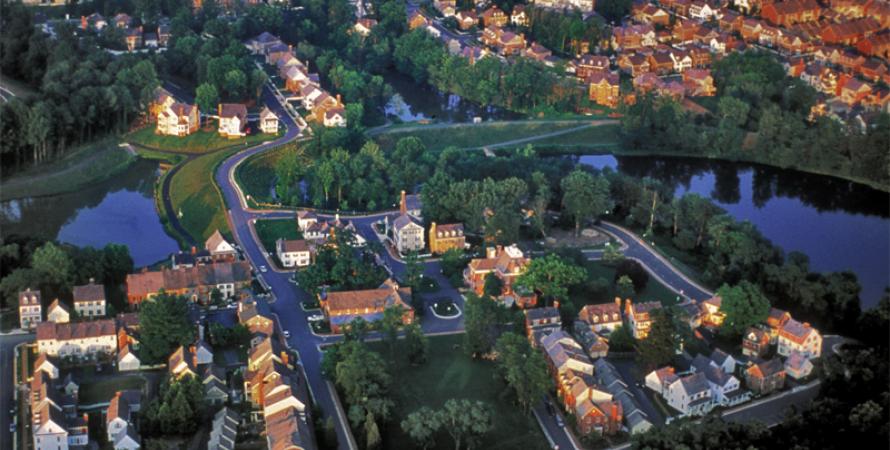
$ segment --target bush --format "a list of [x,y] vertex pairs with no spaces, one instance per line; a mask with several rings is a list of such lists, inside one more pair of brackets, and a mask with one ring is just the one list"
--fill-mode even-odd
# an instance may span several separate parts
[[616,281],[623,276],[627,276],[632,280],[635,292],[642,292],[645,288],[649,279],[649,274],[637,261],[626,259],[618,263],[614,279]]

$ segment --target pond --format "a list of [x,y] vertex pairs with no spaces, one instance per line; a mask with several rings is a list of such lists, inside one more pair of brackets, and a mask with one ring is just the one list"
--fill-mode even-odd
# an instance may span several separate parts
[[483,121],[492,120],[508,120],[522,118],[524,115],[493,106],[485,106],[463,99],[458,95],[443,93],[431,86],[417,84],[409,77],[396,72],[388,72],[383,79],[392,87],[395,93],[385,107],[385,113],[388,120],[396,119],[402,122],[433,120],[441,122],[471,122],[477,116]]
[[609,167],[630,175],[657,179],[674,188],[676,197],[691,192],[713,200],[736,219],[750,221],[771,241],[788,252],[799,251],[809,256],[811,270],[823,272],[850,270],[857,275],[862,286],[861,298],[863,307],[870,307],[877,304],[885,287],[890,283],[890,195],[862,185],[834,178],[756,165],[682,158],[648,157],[616,157],[609,155],[585,155],[577,158],[581,163],[599,168]]
[[103,247],[109,243],[127,244],[136,267],[149,265],[166,258],[179,249],[176,241],[166,234],[156,211],[153,196],[154,184],[158,177],[158,162],[139,160],[121,174],[76,192],[44,197],[20,199],[0,203],[0,226],[3,236],[17,235],[28,235],[83,246]]

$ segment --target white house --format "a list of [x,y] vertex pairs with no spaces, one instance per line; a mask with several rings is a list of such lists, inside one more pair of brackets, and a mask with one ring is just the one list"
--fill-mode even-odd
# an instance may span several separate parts
[[139,436],[132,424],[128,424],[126,428],[115,436],[113,443],[114,450],[136,450],[140,449]]
[[346,118],[345,109],[340,107],[336,107],[325,111],[323,124],[327,127],[345,127],[347,124]]
[[220,135],[230,138],[236,138],[245,136],[245,127],[247,123],[247,109],[244,104],[226,103],[218,105],[219,126],[218,131]]
[[788,356],[784,363],[786,375],[797,380],[804,378],[810,375],[814,367],[811,361],[802,353],[795,351]]
[[662,396],[665,395],[669,386],[678,379],[674,367],[667,366],[650,372],[645,378],[645,386]]
[[48,309],[47,318],[48,321],[56,323],[66,323],[70,322],[70,313],[66,307],[57,299],[53,301],[53,302]]
[[620,307],[621,300],[616,297],[615,302],[609,303],[587,305],[583,307],[579,313],[579,319],[587,323],[594,332],[612,332],[618,327],[622,325],[622,321]]
[[48,356],[42,352],[34,363],[34,372],[40,371],[44,372],[48,375],[50,379],[55,379],[59,378],[59,370],[53,359]]
[[395,246],[400,254],[404,254],[411,251],[421,251],[424,247],[425,243],[424,238],[424,228],[412,217],[404,213],[393,221],[393,238]]
[[99,353],[113,354],[117,349],[117,338],[115,321],[108,319],[87,322],[71,323],[61,323],[45,322],[38,325],[37,332],[38,351],[51,356],[90,356]]
[[271,111],[268,107],[264,107],[259,116],[259,122],[260,130],[264,133],[274,134],[278,132],[279,124],[279,120],[277,115]]
[[685,415],[703,415],[710,411],[713,407],[710,387],[704,373],[696,372],[696,373],[679,378],[669,385],[665,397],[669,405]]
[[545,352],[551,363],[557,372],[561,374],[567,370],[571,370],[577,373],[585,373],[589,375],[593,375],[594,367],[592,362],[578,342],[563,330],[559,330],[541,338],[541,347]]
[[20,325],[22,329],[34,329],[42,320],[42,310],[41,295],[39,291],[32,291],[29,287],[26,290],[19,293],[19,300],[18,307],[19,311]]
[[241,419],[238,413],[234,410],[225,406],[217,412],[214,417],[208,443],[208,450],[234,450],[238,429]]
[[33,426],[34,450],[67,450],[69,446],[68,433],[66,421],[62,411],[55,406],[48,402],[43,402],[33,414]]
[[808,323],[802,323],[790,318],[780,329],[778,335],[778,341],[777,354],[788,357],[794,352],[798,352],[809,358],[817,358],[821,356],[823,336],[816,329],[811,327]]
[[90,319],[105,316],[106,304],[104,285],[99,284],[95,284],[94,279],[91,278],[88,285],[74,286],[73,291],[73,300],[75,312],[82,317]]
[[732,356],[723,351],[719,349],[715,349],[710,356],[710,360],[725,373],[731,374],[735,372],[736,365],[736,361]]
[[126,398],[122,395],[124,391],[117,391],[109,404],[106,415],[106,428],[108,441],[114,443],[117,437],[121,432],[125,432],[126,428],[130,425],[131,415],[130,405]]
[[127,344],[118,352],[117,365],[119,371],[126,371],[139,370],[141,366],[141,362],[132,350],[130,345]]
[[219,231],[220,230],[215,230],[215,232],[209,237],[205,243],[205,249],[210,252],[210,253],[213,258],[228,257],[233,257],[236,255],[236,251],[232,244],[226,241]]
[[276,254],[281,263],[285,267],[307,267],[311,262],[311,253],[307,241],[303,240],[290,240],[278,239],[276,242]]
[[194,355],[196,364],[200,365],[205,364],[209,364],[213,362],[213,350],[211,346],[203,339],[199,339],[195,344]]

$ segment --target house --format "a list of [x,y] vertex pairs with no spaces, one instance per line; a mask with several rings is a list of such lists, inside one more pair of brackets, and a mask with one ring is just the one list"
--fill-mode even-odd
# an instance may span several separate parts
[[849,77],[843,84],[840,90],[840,95],[838,96],[845,104],[852,106],[860,103],[870,95],[872,90],[869,84],[855,78]]
[[481,259],[477,258],[470,261],[468,267],[464,272],[464,278],[468,286],[478,295],[483,295],[485,279],[490,274],[501,281],[502,289],[498,299],[509,305],[515,303],[521,307],[530,307],[535,305],[537,299],[534,292],[517,291],[513,289],[513,283],[518,276],[524,273],[531,260],[525,257],[522,251],[516,245],[505,247],[499,246],[486,248],[486,257]]
[[518,34],[493,26],[489,26],[484,29],[480,40],[486,45],[497,50],[502,56],[509,56],[518,53],[527,46],[523,34]]
[[20,323],[20,327],[27,330],[36,328],[38,324],[42,321],[42,310],[41,295],[39,291],[32,291],[29,287],[26,290],[19,293],[18,300],[18,308]]
[[55,299],[52,303],[48,309],[47,318],[48,321],[56,323],[66,323],[70,322],[70,313],[67,307],[58,300],[60,299]]
[[822,346],[822,337],[818,330],[812,327],[807,323],[802,323],[790,318],[779,330],[777,354],[788,357],[792,352],[798,352],[809,358],[817,358],[821,356]]
[[636,77],[650,72],[650,65],[648,57],[640,53],[636,53],[629,56],[623,54],[618,60],[618,65],[620,69],[626,73],[630,73],[632,76]]
[[307,267],[311,262],[311,253],[308,243],[304,240],[292,240],[278,239],[276,242],[276,254],[282,265],[287,268],[296,267]]
[[137,450],[141,448],[139,442],[140,438],[136,430],[132,424],[129,424],[126,428],[116,435],[113,444],[113,450]]
[[683,82],[687,97],[688,96],[714,96],[716,93],[716,88],[714,85],[713,78],[709,69],[690,69],[683,72]]
[[481,13],[481,16],[484,26],[488,27],[492,26],[500,28],[506,26],[509,19],[505,12],[496,6],[492,6]]
[[352,30],[363,36],[368,36],[373,28],[377,25],[377,21],[373,19],[369,18],[361,18],[356,21]]
[[213,348],[202,338],[203,334],[203,326],[199,326],[199,339],[194,343],[192,352],[194,353],[195,363],[198,365],[212,364],[213,360]]
[[676,44],[688,44],[695,41],[695,36],[701,27],[700,22],[693,20],[678,20],[677,22],[671,30],[672,41]]
[[241,422],[241,416],[235,409],[224,407],[214,415],[207,448],[209,450],[234,450],[239,426]]
[[790,313],[776,308],[770,308],[766,321],[766,325],[769,331],[771,344],[777,342],[779,331],[791,318]]
[[115,442],[116,438],[121,432],[125,432],[127,427],[132,425],[131,408],[129,398],[134,395],[138,397],[140,395],[139,391],[117,391],[110,401],[106,415],[106,425],[107,437],[109,442]]
[[510,22],[515,26],[528,26],[529,22],[529,18],[527,12],[526,14],[525,5],[519,4],[514,5],[510,16]]
[[275,45],[283,43],[279,38],[272,34],[264,31],[257,36],[248,40],[244,45],[255,54],[265,54],[266,49]]
[[610,67],[610,61],[608,57],[604,56],[586,54],[570,61],[567,70],[574,73],[575,77],[582,80],[586,80],[591,73],[595,72],[608,71]]
[[217,366],[211,364],[207,366],[207,370],[202,381],[204,388],[204,398],[210,405],[218,405],[225,404],[229,398],[228,386],[226,384],[225,372]]
[[822,28],[821,35],[822,41],[827,44],[854,45],[860,41],[884,30],[878,21],[871,17],[866,17],[845,22],[829,24]]
[[767,361],[762,360],[751,364],[745,371],[746,384],[748,388],[756,394],[760,395],[769,393],[783,388],[786,374],[782,363],[777,357]]
[[423,227],[416,218],[408,213],[407,197],[405,191],[401,191],[400,208],[400,214],[397,218],[393,220],[392,231],[392,235],[395,247],[400,254],[405,254],[412,251],[420,251],[425,247],[424,232]]
[[784,369],[787,376],[797,380],[804,379],[810,375],[814,367],[811,361],[805,354],[795,351],[794,350],[786,359],[784,363]]
[[710,359],[698,354],[692,361],[691,371],[704,374],[710,388],[713,405],[732,406],[749,399],[749,394],[741,390],[739,380],[733,375],[735,363],[732,357],[719,350],[715,350]]
[[122,372],[126,371],[139,370],[141,367],[141,362],[138,357],[133,351],[130,345],[128,344],[118,351],[117,362],[117,369]]
[[532,308],[524,311],[526,333],[532,345],[537,347],[543,337],[561,329],[562,322],[558,308],[554,307],[544,307],[540,308]]
[[76,397],[79,391],[80,385],[74,378],[74,373],[69,372],[62,381],[59,386],[64,394],[70,396]]
[[746,14],[749,14],[755,11],[760,10],[762,4],[762,0],[732,0],[733,5],[737,7],[739,11],[740,11]]
[[49,356],[45,353],[40,353],[33,364],[34,372],[43,372],[47,374],[50,379],[55,379],[59,378],[59,370],[55,358]]
[[557,10],[576,9],[583,13],[590,13],[594,11],[596,0],[534,0],[533,4],[537,7]]
[[270,134],[274,134],[278,133],[279,123],[279,119],[277,115],[271,111],[268,107],[264,107],[260,113],[259,118],[259,125],[261,132]]
[[703,1],[695,0],[689,3],[688,16],[694,19],[705,21],[710,20],[717,17],[719,13],[719,9],[711,6],[711,5]]
[[588,85],[588,95],[589,99],[599,105],[615,108],[618,106],[620,98],[620,82],[618,74],[604,71],[590,73],[586,81]]
[[274,325],[271,319],[258,313],[256,305],[253,301],[246,300],[238,301],[237,308],[238,323],[244,325],[252,335],[251,344],[251,348],[253,348],[264,340],[272,336],[274,329]]
[[159,46],[157,33],[153,32],[147,32],[143,34],[143,43],[145,47],[152,48],[156,48]]
[[666,75],[672,72],[675,66],[671,53],[659,51],[658,52],[654,52],[648,56],[649,67],[651,71],[659,75]]
[[646,432],[653,426],[646,413],[640,408],[639,404],[630,391],[615,367],[604,358],[601,358],[594,361],[595,374],[594,377],[597,384],[604,387],[621,405],[622,411],[626,426],[632,435]]
[[609,349],[608,341],[593,331],[587,323],[579,320],[574,322],[573,326],[576,339],[589,356],[593,359],[607,357]]
[[157,33],[158,39],[158,44],[162,47],[166,47],[169,40],[172,35],[170,23],[162,22],[158,25]]
[[192,347],[179,346],[171,355],[168,359],[168,371],[173,379],[178,380],[186,376],[197,377],[197,360]]
[[[650,3],[635,3],[633,10],[633,14],[634,20],[640,23],[646,23],[654,25],[668,26],[670,22],[670,16],[665,10]],[[639,7],[636,5],[642,5]]]
[[124,32],[124,40],[127,47],[128,51],[133,51],[138,48],[142,46],[143,42],[143,35],[142,26],[135,28],[127,28]]
[[200,124],[200,118],[197,106],[179,102],[173,102],[159,113],[157,116],[156,134],[183,137],[197,131]]
[[162,87],[155,88],[154,97],[149,104],[149,120],[157,122],[158,116],[166,109],[176,103],[175,97],[168,91]]
[[323,124],[327,127],[345,127],[347,124],[346,116],[346,112],[345,108],[339,107],[335,107],[324,111],[324,117]]
[[102,31],[108,24],[106,20],[102,15],[97,12],[95,12],[87,16],[81,16],[81,28],[86,30],[90,28],[94,29],[98,31]]
[[674,72],[681,73],[688,69],[692,67],[693,63],[691,55],[687,52],[682,50],[675,49],[671,49],[668,53],[672,62]]
[[558,382],[560,376],[570,371],[576,374],[582,374],[593,375],[594,369],[593,362],[586,354],[581,346],[569,335],[565,331],[557,330],[541,339],[540,345],[546,356],[551,370]]
[[237,252],[232,244],[226,241],[218,229],[205,241],[205,248],[210,254],[213,259],[217,261],[222,260],[233,260],[237,257]]
[[422,200],[420,194],[406,194],[403,200],[400,196],[400,204],[404,201],[405,208],[405,212],[410,215],[419,219],[422,219]]
[[620,308],[621,302],[620,298],[616,298],[615,302],[599,304],[585,305],[579,313],[578,319],[588,324],[591,329],[597,333],[604,332],[612,332],[618,327],[622,325],[622,321]]
[[418,9],[411,13],[408,19],[409,30],[413,30],[419,28],[424,28],[429,25],[429,21]]
[[270,46],[265,49],[265,63],[272,65],[276,65],[280,60],[290,58],[293,54],[292,47],[283,43],[279,43]]
[[645,386],[652,390],[658,394],[664,396],[667,392],[668,387],[679,378],[675,373],[674,367],[667,366],[653,371],[646,375],[644,380]]
[[32,406],[33,420],[32,426],[34,450],[68,450],[69,446],[69,436],[67,426],[67,421],[61,409],[47,402],[36,407]]
[[209,264],[213,262],[210,252],[205,249],[198,250],[196,247],[192,247],[189,252],[183,252],[181,251],[171,254],[171,268],[174,269],[195,267],[197,265]]
[[821,6],[814,0],[786,0],[779,2],[764,2],[760,16],[772,24],[778,26],[788,26],[802,22],[812,22],[818,20],[821,12]]
[[435,8],[439,10],[445,17],[452,16],[456,13],[456,0],[435,0],[434,3]]
[[863,39],[856,43],[856,47],[858,51],[865,55],[879,57],[886,61],[890,60],[890,32],[882,32],[878,34],[874,34]]
[[429,240],[430,253],[438,255],[452,249],[463,251],[466,245],[463,226],[461,223],[439,225],[434,222],[430,223]]
[[701,372],[695,373],[678,378],[668,385],[665,397],[668,405],[681,412],[683,416],[697,416],[707,414],[714,406],[712,399],[710,386],[705,374]]
[[473,10],[464,10],[459,12],[454,16],[457,21],[458,27],[462,30],[468,30],[474,27],[478,24],[479,19],[477,13]]
[[115,27],[120,28],[128,28],[132,23],[132,18],[125,13],[119,13],[115,15],[112,21]]
[[117,350],[117,332],[115,322],[109,318],[89,322],[65,323],[42,322],[38,325],[36,334],[38,351],[53,356],[69,356],[90,357],[99,353],[112,354]]
[[89,319],[105,316],[106,304],[104,285],[94,283],[94,279],[91,278],[88,285],[73,286],[73,297],[74,309],[79,316]]
[[671,309],[676,313],[676,318],[686,324],[691,331],[701,326],[701,313],[698,304],[692,300],[687,299],[682,302],[671,307]]
[[142,301],[155,297],[162,290],[171,295],[183,295],[194,301],[209,302],[211,294],[214,289],[218,289],[224,298],[232,297],[240,289],[250,284],[252,280],[250,264],[244,261],[235,262],[220,262],[175,270],[165,269],[158,271],[144,271],[139,273],[127,275],[127,292],[128,302],[134,306],[138,306]]
[[628,298],[625,307],[625,315],[628,321],[629,326],[635,339],[645,339],[647,336],[652,324],[651,312],[662,307],[660,302],[644,302],[635,304]]
[[353,291],[328,292],[322,291],[319,295],[319,302],[326,318],[330,321],[331,328],[334,333],[338,333],[355,318],[361,317],[368,322],[375,322],[383,317],[383,312],[386,308],[393,307],[401,309],[403,313],[403,324],[410,324],[414,318],[414,310],[409,306],[411,299],[411,287],[401,287],[394,281],[390,279],[385,281],[379,288]]
[[704,326],[719,327],[725,318],[725,314],[720,310],[722,303],[722,298],[716,295],[702,302],[701,301],[702,317],[702,321]]
[[632,50],[639,49],[643,47],[651,47],[657,44],[654,26],[650,24],[635,24],[616,27],[613,30],[611,40],[611,47],[615,50]]
[[247,121],[247,107],[243,104],[228,103],[218,104],[218,114],[219,118],[218,131],[220,135],[231,139],[246,136],[245,129]]
[[744,334],[742,345],[742,351],[743,355],[751,357],[761,357],[769,350],[770,338],[768,333],[758,328],[753,327],[749,327]]
[[551,50],[534,41],[529,47],[521,51],[521,56],[537,61],[552,67],[556,60],[553,56]]

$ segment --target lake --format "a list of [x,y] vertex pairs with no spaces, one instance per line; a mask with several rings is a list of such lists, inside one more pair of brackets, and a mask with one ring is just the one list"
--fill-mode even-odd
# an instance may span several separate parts
[[862,286],[861,298],[863,307],[870,307],[877,304],[885,287],[890,283],[890,195],[862,185],[830,177],[746,164],[683,158],[647,157],[616,157],[609,155],[584,155],[577,158],[580,163],[599,168],[609,167],[626,174],[657,179],[673,188],[676,196],[691,192],[713,200],[737,220],[747,220],[754,224],[765,237],[788,252],[799,251],[809,256],[811,270],[823,272],[849,270],[857,275]]
[[385,81],[392,87],[395,93],[385,107],[385,112],[387,119],[392,120],[396,119],[401,122],[409,122],[426,120],[442,122],[472,122],[475,116],[483,120],[508,120],[522,118],[524,115],[493,106],[485,106],[462,99],[459,95],[443,93],[428,85],[420,85],[416,83],[409,77],[396,72],[389,72],[384,77]]
[[166,258],[179,249],[176,241],[166,234],[156,211],[153,196],[154,185],[158,177],[158,162],[139,160],[124,172],[102,182],[94,184],[77,192],[45,197],[20,199],[0,203],[0,228],[4,237],[16,234],[52,239],[78,246],[104,247],[108,243],[126,244],[137,267],[152,264]]

